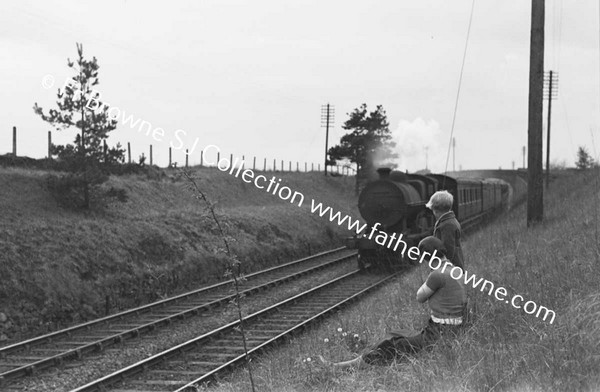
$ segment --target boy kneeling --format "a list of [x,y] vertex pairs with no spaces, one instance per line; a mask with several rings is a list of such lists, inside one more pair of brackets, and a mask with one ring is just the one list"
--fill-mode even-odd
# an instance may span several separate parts
[[[418,246],[421,255],[427,252],[432,260],[423,260],[429,262],[431,271],[425,283],[418,289],[416,298],[420,303],[428,302],[431,313],[428,323],[416,336],[402,332],[391,332],[388,337],[374,345],[361,355],[352,360],[336,363],[332,363],[319,356],[320,360],[326,364],[338,367],[359,366],[363,364],[386,364],[398,357],[417,352],[425,347],[430,346],[443,335],[454,334],[463,321],[462,316],[466,301],[466,293],[463,281],[455,280],[450,274],[453,266],[446,256],[446,250],[443,243],[438,238],[431,236],[422,240]],[[439,264],[434,269],[432,263],[440,260]]]

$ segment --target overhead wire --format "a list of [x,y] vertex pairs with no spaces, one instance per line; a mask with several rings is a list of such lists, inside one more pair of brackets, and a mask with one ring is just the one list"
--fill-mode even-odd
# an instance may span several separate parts
[[[475,0],[472,0],[472,2],[467,33],[460,72],[457,91],[454,109],[450,135],[448,146],[446,162],[445,166],[444,175],[446,175],[448,166],[454,131],[459,100],[464,70],[467,52],[474,11]],[[445,176],[442,185],[443,188],[445,184]]]

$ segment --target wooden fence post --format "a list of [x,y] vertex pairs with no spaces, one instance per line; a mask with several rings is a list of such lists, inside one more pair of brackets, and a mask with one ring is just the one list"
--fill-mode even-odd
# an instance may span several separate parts
[[290,160],[289,163],[289,170],[287,171],[291,172],[292,170],[292,164]]
[[305,172],[307,172],[307,162],[305,162],[304,169],[305,167]]
[[51,131],[48,131],[48,159],[52,159],[51,148],[52,144],[52,140]]
[[253,170],[255,170],[256,166],[256,157],[254,157],[253,160]]
[[276,171],[276,159],[274,159],[273,162],[273,171]]
[[314,171],[314,163],[311,163],[311,171]]
[[284,172],[284,160],[281,160],[281,171]]
[[128,157],[128,164],[131,164],[131,151],[130,142],[127,143]]
[[320,162],[318,165],[318,170],[320,173]]
[[188,166],[189,152],[187,148],[185,153],[186,153],[185,163],[185,167],[188,168]]
[[220,160],[220,151],[218,151],[217,154],[217,168]]
[[153,163],[153,148],[151,144],[150,146],[150,164],[152,167]]
[[245,162],[245,157],[243,154],[242,158],[242,162],[241,167],[242,165],[242,170],[244,170]]
[[172,165],[172,150],[170,146],[169,149],[169,163],[168,167],[170,168]]
[[203,165],[203,150],[201,151],[200,162],[200,167],[204,166]]
[[16,158],[17,154],[17,133],[16,126],[13,126],[13,151],[12,153]]

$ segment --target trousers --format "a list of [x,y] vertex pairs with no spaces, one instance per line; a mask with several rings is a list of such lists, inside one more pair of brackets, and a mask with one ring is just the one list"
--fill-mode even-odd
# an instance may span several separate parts
[[461,325],[449,325],[436,323],[429,319],[427,326],[417,333],[403,331],[391,332],[383,339],[369,348],[362,356],[363,361],[369,364],[379,364],[383,365],[391,362],[395,359],[400,358],[406,355],[413,354],[432,345],[443,336],[455,336]]

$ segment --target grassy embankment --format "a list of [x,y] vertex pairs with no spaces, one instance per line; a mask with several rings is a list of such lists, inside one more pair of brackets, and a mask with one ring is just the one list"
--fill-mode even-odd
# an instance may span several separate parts
[[[130,198],[126,204],[115,203],[100,212],[85,213],[61,208],[43,186],[45,171],[0,167],[0,312],[8,316],[8,320],[0,320],[0,334],[12,340],[67,324],[104,315],[108,306],[109,312],[138,305],[218,279],[222,279],[226,265],[217,231],[204,206],[194,199],[186,181],[176,178],[174,170],[157,179],[149,179],[138,174],[111,178],[107,185],[125,188]],[[300,208],[226,173],[207,168],[197,170],[200,187],[212,201],[218,203],[217,210],[229,235],[234,238],[233,248],[242,261],[244,271],[254,270],[341,245],[341,238],[348,233],[310,213],[310,199],[314,197],[339,210],[358,216],[352,178],[326,177],[318,173],[267,173],[268,178],[274,175],[293,190],[301,192],[305,197],[304,207]]]
[[[273,351],[255,362],[252,368],[261,391],[550,391],[600,390],[600,206],[600,172],[594,171],[560,176],[551,186],[545,197],[545,222],[534,228],[526,228],[526,206],[522,205],[465,239],[466,270],[508,289],[509,298],[517,294],[555,311],[557,316],[552,324],[498,300],[484,292],[467,288],[471,306],[476,309],[474,320],[457,339],[438,342],[433,349],[406,360],[382,367],[366,367],[355,370],[338,370],[319,366],[315,360],[318,353],[335,361],[356,357],[355,351],[380,339],[386,330],[404,328],[419,329],[428,317],[427,306],[416,303],[415,292],[426,276],[427,267],[422,266],[289,344]],[[248,391],[249,387],[246,371],[240,370],[210,390],[219,391]],[[352,339],[356,332],[359,341]]]

